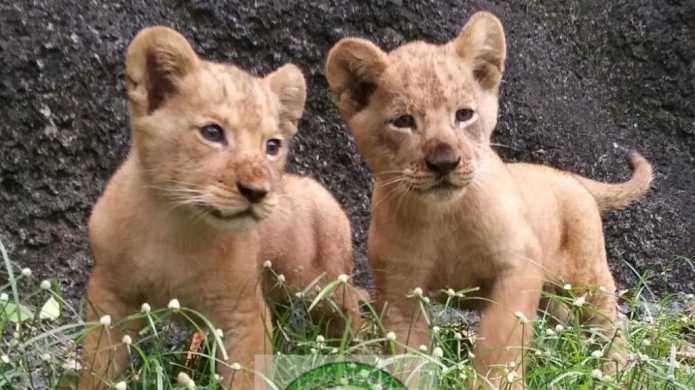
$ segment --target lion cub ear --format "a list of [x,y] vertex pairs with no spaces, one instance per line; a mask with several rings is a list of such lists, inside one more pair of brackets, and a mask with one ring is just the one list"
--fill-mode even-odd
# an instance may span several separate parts
[[167,27],[157,26],[144,29],[138,33],[128,47],[126,59],[126,91],[134,115],[143,115],[151,113],[161,107],[166,100],[178,91],[179,81],[192,72],[199,65],[199,59],[186,39],[179,33]]
[[303,114],[307,94],[306,89],[306,82],[302,72],[298,67],[292,64],[287,64],[277,69],[277,70],[265,77],[272,91],[278,96],[280,104],[280,125],[283,131],[287,133],[286,136],[290,137],[296,134],[298,123]]
[[387,67],[388,63],[388,55],[378,47],[367,40],[355,38],[346,38],[339,41],[329,52],[325,72],[329,86],[338,99],[338,105],[343,115],[349,118],[368,105],[370,97],[376,89],[380,77]]
[[506,56],[506,44],[503,26],[497,17],[487,12],[477,12],[468,21],[457,38],[453,42],[456,53],[472,66],[474,76],[483,89],[496,91],[504,71]]

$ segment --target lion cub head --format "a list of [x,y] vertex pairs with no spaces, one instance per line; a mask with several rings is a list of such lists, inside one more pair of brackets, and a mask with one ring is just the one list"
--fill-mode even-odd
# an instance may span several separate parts
[[289,63],[264,78],[257,78],[232,65],[208,62],[198,57],[184,37],[175,31],[164,27],[153,27],[141,31],[129,46],[126,59],[127,90],[134,148],[145,182],[175,209],[182,209],[217,227],[225,229],[247,229],[269,215],[278,201],[276,192],[286,159],[290,139],[295,133],[304,108],[306,89],[304,77],[298,68]]
[[376,176],[377,184],[394,185],[404,191],[423,198],[451,199],[465,189],[482,169],[481,152],[488,148],[491,133],[496,124],[498,105],[498,88],[504,68],[506,49],[503,27],[496,17],[488,13],[480,12],[473,16],[455,39],[443,45],[436,45],[423,42],[412,42],[386,53],[370,42],[362,39],[346,38],[337,43],[329,53],[326,69],[326,76],[331,89],[338,97],[340,111],[349,124],[361,153]]

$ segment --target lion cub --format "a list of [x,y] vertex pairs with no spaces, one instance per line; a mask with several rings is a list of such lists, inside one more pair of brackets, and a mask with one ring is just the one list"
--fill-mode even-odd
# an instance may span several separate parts
[[605,184],[543,166],[524,164],[504,164],[490,146],[490,136],[497,122],[499,86],[507,54],[503,27],[495,16],[480,11],[471,18],[457,38],[442,46],[416,41],[386,53],[369,41],[351,38],[340,40],[329,53],[326,69],[328,83],[339,99],[339,109],[351,128],[359,150],[375,175],[368,254],[374,271],[378,304],[389,304],[384,326],[397,334],[399,340],[411,346],[427,344],[428,325],[418,313],[418,300],[405,297],[416,288],[422,288],[426,294],[440,294],[441,289],[479,287],[482,299],[474,300],[482,311],[475,363],[478,371],[499,385],[500,370],[509,362],[519,363],[522,343],[529,343],[531,326],[519,320],[535,318],[542,290],[567,282],[578,287],[595,310],[586,310],[586,321],[604,329],[609,338],[615,333],[615,285],[607,264],[600,209],[623,207],[648,191],[652,177],[651,165],[637,153],[632,154],[633,178],[624,184]]
[[[219,363],[219,370],[227,385],[237,389],[251,389],[254,378],[247,371],[231,372],[231,362],[253,367],[254,355],[271,353],[269,319],[260,281],[258,258],[265,237],[259,237],[258,223],[272,215],[280,200],[281,177],[286,157],[288,141],[295,133],[304,108],[307,88],[301,71],[293,65],[285,65],[264,78],[256,78],[232,65],[208,62],[199,58],[182,35],[164,26],[142,30],[129,45],[126,58],[127,93],[132,133],[132,145],[127,159],[112,178],[92,213],[89,229],[95,264],[89,283],[87,317],[90,322],[109,314],[115,323],[122,317],[139,311],[143,302],[159,308],[174,298],[205,315],[222,330],[228,361]],[[85,341],[84,369],[79,389],[104,388],[104,380],[114,379],[127,364],[127,353],[121,342],[124,333],[135,334],[143,324],[130,320],[126,329],[110,328],[92,332]]]

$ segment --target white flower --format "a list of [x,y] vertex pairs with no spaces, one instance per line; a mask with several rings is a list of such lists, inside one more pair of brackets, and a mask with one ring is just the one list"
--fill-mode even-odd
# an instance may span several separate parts
[[563,285],[563,289],[568,291],[572,289],[572,285],[568,283],[566,283]]
[[422,297],[422,301],[427,304],[431,303],[430,302],[430,298],[425,296],[426,297]]
[[473,359],[477,356],[471,351],[468,351],[468,355],[469,359]]
[[332,353],[330,354],[336,354],[340,351],[339,350],[338,348],[332,348],[330,352]]
[[101,317],[99,321],[101,325],[102,325],[106,327],[110,326],[112,322],[111,316],[109,315],[105,315]]
[[391,331],[389,331],[386,335],[386,339],[390,341],[394,341],[396,340],[396,336],[395,332]]
[[325,340],[324,336],[320,335],[319,334],[316,338],[316,342],[319,343],[324,343],[325,341]]
[[215,381],[220,382],[223,380],[222,376],[218,374],[214,374],[214,377]]
[[241,370],[242,367],[241,366],[238,362],[235,362],[230,365],[231,369],[237,371]]
[[127,386],[125,382],[123,381],[119,382],[114,386],[114,389],[119,390],[126,390],[127,388]]
[[432,328],[432,332],[436,334],[440,332],[441,328],[437,326],[433,326]]
[[284,283],[285,283],[286,279],[284,275],[285,274],[280,274],[276,276],[278,277],[277,278],[279,282]]
[[413,291],[413,294],[417,296],[422,297],[423,293],[423,291],[420,287],[416,287]]
[[350,277],[348,275],[344,274],[340,274],[337,279],[339,282],[344,284],[348,282]]
[[184,372],[180,372],[177,377],[177,383],[190,389],[195,388],[195,382]]
[[603,352],[600,350],[596,350],[591,353],[592,358],[597,359],[599,359],[603,357]]
[[564,326],[560,324],[557,324],[555,327],[555,331],[558,333],[562,332],[564,330]]
[[143,303],[141,306],[141,312],[146,313],[150,313],[151,310],[151,306],[147,303]]
[[651,345],[651,341],[649,339],[646,339],[642,340],[642,345],[645,346],[649,346]]
[[295,295],[296,298],[301,299],[304,297],[304,293],[300,291],[298,292],[296,292]]
[[122,343],[129,346],[132,344],[132,340],[131,336],[127,335],[124,335],[122,339]]
[[517,375],[515,371],[512,371],[508,373],[506,377],[508,383],[512,383],[513,382],[517,379]]
[[599,380],[603,378],[603,374],[601,370],[599,369],[593,369],[591,372],[591,374],[592,378],[597,379]]
[[545,329],[545,334],[549,336],[554,336],[556,334],[554,330],[549,328]]
[[572,304],[577,307],[582,307],[586,302],[586,294],[583,295],[573,300]]
[[28,268],[23,268],[21,271],[21,275],[25,277],[30,277],[32,275],[32,271],[31,269],[27,267]]
[[215,332],[217,336],[217,337],[222,338],[224,337],[224,331],[222,329],[218,328],[215,331]]
[[44,290],[50,290],[51,288],[51,282],[48,280],[42,280],[40,284],[40,288]]
[[174,310],[179,310],[181,306],[180,307],[180,302],[176,299],[172,299],[168,304],[168,308]]
[[512,361],[508,363],[508,365],[510,369],[514,369],[516,366],[516,362]]
[[428,350],[427,346],[425,345],[420,345],[419,348],[419,350],[423,352],[427,352]]
[[539,357],[543,355],[543,352],[539,350],[536,350],[534,353],[534,355]]
[[455,339],[460,341],[463,340],[463,336],[458,332],[457,331],[454,335],[454,337]]
[[433,349],[433,356],[437,358],[442,358],[444,354],[444,353],[442,349],[443,348],[437,347]]
[[3,301],[4,302],[9,300],[9,298],[8,294],[4,293],[0,293],[0,301]]
[[1,361],[5,364],[9,364],[10,362],[10,360],[8,356],[4,354],[0,356],[0,361]]
[[517,319],[520,322],[524,324],[528,323],[528,318],[522,312],[518,311],[517,310],[514,314],[514,315]]
[[270,260],[266,260],[263,264],[263,267],[267,269],[273,268],[272,267],[272,262]]
[[452,297],[456,296],[456,292],[452,289],[450,288],[446,290],[446,294],[451,297]]

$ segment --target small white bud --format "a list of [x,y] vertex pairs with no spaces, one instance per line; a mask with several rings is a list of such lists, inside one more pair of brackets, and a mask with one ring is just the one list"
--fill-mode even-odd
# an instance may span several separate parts
[[123,381],[122,381],[115,384],[114,389],[117,390],[127,390],[127,386],[125,382]]
[[420,287],[416,287],[413,291],[413,294],[417,296],[422,297],[423,295],[423,291]]
[[340,351],[339,350],[338,348],[332,348],[330,352],[332,353],[330,354],[336,354]]
[[5,302],[9,300],[9,298],[8,294],[4,293],[0,293],[0,301],[1,301]]
[[444,355],[444,353],[442,349],[443,348],[437,347],[433,349],[433,356],[437,358],[442,358]]
[[452,289],[450,288],[446,290],[446,294],[451,297],[452,297],[456,296],[456,292]]
[[296,292],[295,295],[296,298],[301,299],[304,297],[304,293],[300,291],[298,292]]
[[469,359],[473,359],[477,356],[471,351],[468,351],[468,355]]
[[146,313],[150,313],[151,311],[151,306],[147,303],[143,303],[141,306],[141,312]]
[[215,332],[217,336],[217,337],[222,338],[224,337],[224,331],[222,329],[218,328],[215,331]]
[[459,341],[463,340],[463,336],[458,332],[457,332],[454,334],[454,338]]
[[591,372],[591,374],[592,378],[597,379],[599,380],[603,378],[603,374],[601,370],[599,369],[593,369]]
[[8,356],[4,354],[0,356],[0,361],[1,361],[5,364],[9,364],[10,362],[10,360]]
[[310,348],[310,350],[311,354],[315,354],[314,355],[318,354],[318,349],[314,348]]
[[195,382],[184,372],[180,372],[177,377],[177,383],[180,385],[185,386],[189,388],[194,388],[195,384]]
[[168,304],[168,308],[174,310],[179,310],[181,306],[180,307],[180,302],[176,299],[172,299]]
[[394,341],[396,340],[396,336],[395,332],[391,331],[389,331],[386,335],[386,339],[390,341]]
[[517,379],[517,375],[515,371],[511,371],[513,372],[509,372],[506,377],[508,383],[512,383],[513,382]]
[[514,369],[516,366],[516,362],[512,361],[508,363],[508,365],[510,369]]
[[556,334],[554,330],[549,328],[545,329],[545,334],[549,336],[554,336]]
[[344,284],[348,282],[350,277],[349,276],[345,274],[342,274],[338,276],[338,280],[339,282]]
[[600,350],[596,350],[591,353],[592,358],[597,359],[599,359],[603,357],[603,352]]
[[430,298],[426,296],[424,297],[422,297],[422,301],[427,304],[431,303],[430,302]]
[[651,341],[648,339],[644,339],[641,344],[644,346],[649,346],[651,345]]
[[263,267],[267,269],[273,268],[272,267],[272,262],[270,260],[266,260],[263,264]]
[[518,311],[517,310],[514,314],[518,321],[524,324],[528,323],[528,318],[522,312]]
[[51,288],[51,282],[48,280],[42,280],[40,284],[40,288],[44,290],[50,290]]
[[124,335],[122,339],[122,343],[128,346],[130,346],[132,344],[132,340],[131,336],[127,335]]
[[419,348],[419,350],[423,352],[427,352],[428,351],[428,347],[425,345],[420,345]]
[[563,289],[568,291],[572,289],[572,285],[568,283],[567,283],[563,285]]
[[242,367],[241,366],[238,362],[235,362],[230,365],[231,369],[237,371],[241,370]]
[[214,377],[215,381],[220,382],[223,380],[222,376],[218,374],[214,374]]
[[21,275],[25,277],[30,277],[32,274],[32,270],[30,268],[26,267],[21,270]]
[[586,302],[586,294],[583,295],[573,300],[572,304],[577,307],[582,307]]
[[441,331],[440,327],[436,326],[433,326],[432,328],[432,332],[436,334],[440,332]]
[[102,325],[106,327],[110,326],[112,322],[111,316],[109,315],[105,315],[101,317],[99,321],[101,325]]
[[557,324],[555,327],[555,331],[558,333],[562,332],[563,330],[564,332],[564,326],[560,324]]
[[316,338],[316,342],[319,343],[323,343],[325,342],[325,338],[321,335],[318,335]]
[[286,278],[285,278],[284,274],[280,274],[276,276],[278,277],[277,278],[280,283],[284,283],[286,282]]

